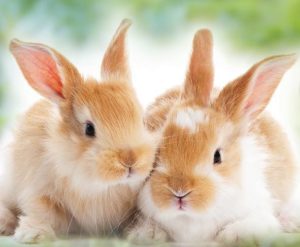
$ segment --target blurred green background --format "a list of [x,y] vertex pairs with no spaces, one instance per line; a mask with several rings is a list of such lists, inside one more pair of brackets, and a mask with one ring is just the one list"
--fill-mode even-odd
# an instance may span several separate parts
[[[13,101],[9,79],[9,71],[4,69],[9,40],[16,35],[25,33],[27,37],[35,37],[45,29],[52,33],[57,43],[67,43],[69,47],[77,48],[81,46],[88,46],[93,39],[101,37],[103,28],[107,23],[109,19],[116,18],[120,20],[124,17],[133,18],[135,24],[147,38],[159,41],[169,41],[174,37],[182,34],[185,28],[198,22],[209,22],[218,27],[224,38],[234,49],[242,48],[244,52],[262,52],[274,50],[277,54],[281,51],[289,51],[300,44],[300,0],[187,0],[183,1],[179,0],[136,0],[130,1],[112,0],[108,1],[96,0],[0,0],[0,133],[11,112],[7,109],[9,105],[8,100]],[[122,16],[117,16],[119,12]]]

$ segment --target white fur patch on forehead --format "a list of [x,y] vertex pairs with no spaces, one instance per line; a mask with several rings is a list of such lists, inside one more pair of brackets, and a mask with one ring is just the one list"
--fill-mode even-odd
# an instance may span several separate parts
[[81,123],[85,123],[87,120],[92,121],[92,117],[89,108],[85,106],[80,106],[82,107],[74,107],[74,109],[75,115],[79,122]]
[[180,127],[188,129],[193,132],[196,132],[198,124],[207,122],[207,115],[205,115],[205,113],[199,109],[188,107],[189,108],[184,108],[177,111],[175,119],[175,124]]

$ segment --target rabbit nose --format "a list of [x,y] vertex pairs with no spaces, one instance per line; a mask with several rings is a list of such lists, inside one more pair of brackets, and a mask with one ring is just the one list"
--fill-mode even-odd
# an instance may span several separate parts
[[174,196],[175,197],[179,200],[181,200],[189,195],[192,191],[185,192],[179,191],[180,192],[174,191],[172,191],[172,192]]
[[120,150],[119,155],[119,160],[122,165],[128,168],[132,167],[136,162],[136,156],[132,150]]

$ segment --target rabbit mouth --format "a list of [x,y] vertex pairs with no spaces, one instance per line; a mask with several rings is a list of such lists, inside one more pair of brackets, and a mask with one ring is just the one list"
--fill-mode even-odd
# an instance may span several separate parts
[[126,178],[129,179],[134,176],[134,173],[132,168],[130,167],[129,166],[127,173]]
[[186,205],[183,201],[182,203],[178,203],[178,210],[181,211],[185,211],[186,209]]
[[145,179],[142,175],[138,174],[138,173],[135,169],[131,168],[128,168],[124,175],[123,176],[122,180],[121,178],[121,183],[134,183],[142,181]]

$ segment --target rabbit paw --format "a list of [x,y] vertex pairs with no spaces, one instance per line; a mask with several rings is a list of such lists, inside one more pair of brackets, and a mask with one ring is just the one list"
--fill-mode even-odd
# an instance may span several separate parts
[[241,225],[238,221],[237,223],[233,223],[227,226],[223,229],[217,234],[217,240],[221,242],[234,242],[238,241],[242,234],[243,235],[245,234],[241,232]]
[[300,218],[299,209],[298,211],[299,205],[297,204],[291,204],[293,205],[288,205],[284,208],[282,210],[278,216],[278,219],[282,226],[283,230],[283,231],[291,233],[299,233],[300,231]]
[[25,217],[20,219],[20,224],[17,228],[14,235],[14,239],[19,242],[22,243],[36,243],[49,240],[55,239],[55,234],[53,230],[49,225],[45,224],[41,224],[40,222],[33,220],[29,219]]
[[284,231],[290,233],[299,233],[300,231],[300,226],[299,217],[294,217],[287,215],[280,215],[279,218],[279,220],[282,226],[283,230]]
[[0,235],[12,235],[14,232],[17,225],[17,219],[15,215],[8,209],[3,207],[3,209],[1,206],[0,213]]
[[280,231],[280,226],[277,220],[273,216],[265,219],[261,218],[262,219],[254,218],[249,218],[242,220],[237,221],[227,225],[217,234],[217,240],[221,242],[235,242],[243,240],[259,240],[265,237],[270,237],[271,235]]
[[127,237],[130,242],[142,244],[154,242],[165,242],[168,240],[168,236],[167,232],[162,229],[158,226],[154,224],[145,224],[142,226],[140,226],[134,229],[129,233]]

